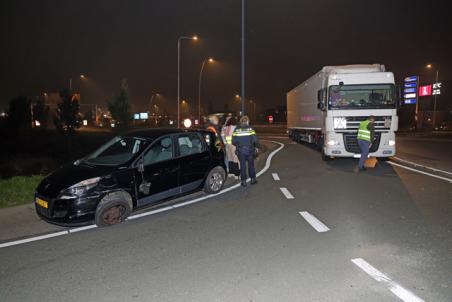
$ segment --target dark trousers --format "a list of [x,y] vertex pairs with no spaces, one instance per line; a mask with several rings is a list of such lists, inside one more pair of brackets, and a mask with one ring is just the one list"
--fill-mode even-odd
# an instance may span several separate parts
[[358,139],[359,146],[361,150],[361,156],[359,160],[359,168],[363,168],[364,167],[364,163],[367,159],[368,158],[370,142],[365,140]]
[[252,152],[247,152],[245,153],[239,152],[238,156],[240,161],[240,170],[241,180],[243,181],[247,179],[246,171],[247,165],[248,162],[248,172],[249,176],[251,179],[255,179],[256,177],[254,163],[254,157]]

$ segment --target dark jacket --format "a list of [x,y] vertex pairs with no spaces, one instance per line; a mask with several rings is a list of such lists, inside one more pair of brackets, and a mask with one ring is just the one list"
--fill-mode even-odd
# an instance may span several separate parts
[[243,152],[254,151],[254,148],[258,148],[260,145],[255,130],[251,126],[247,125],[239,125],[234,131],[232,137],[232,144],[236,146],[239,151],[239,152]]

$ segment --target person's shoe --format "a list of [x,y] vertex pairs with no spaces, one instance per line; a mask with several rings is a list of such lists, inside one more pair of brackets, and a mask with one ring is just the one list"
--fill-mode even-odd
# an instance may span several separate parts
[[257,184],[257,182],[256,178],[251,179],[251,183],[250,181],[251,185]]
[[364,167],[362,167],[358,169],[360,170],[358,171],[364,171],[368,170]]
[[241,182],[241,186],[246,187],[247,187],[247,184],[245,180],[242,180]]

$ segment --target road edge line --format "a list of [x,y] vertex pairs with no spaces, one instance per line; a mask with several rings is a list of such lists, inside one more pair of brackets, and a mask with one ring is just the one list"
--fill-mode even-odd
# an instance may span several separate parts
[[422,174],[435,178],[439,179],[452,183],[452,179],[440,176],[430,173],[426,172],[416,169],[399,164],[391,161],[386,162],[391,165],[394,165],[402,168],[405,169]]

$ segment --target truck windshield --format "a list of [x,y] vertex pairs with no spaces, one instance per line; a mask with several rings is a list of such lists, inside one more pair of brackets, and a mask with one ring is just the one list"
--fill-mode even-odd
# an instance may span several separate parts
[[147,144],[147,142],[141,139],[130,137],[123,137],[117,136],[102,146],[96,151],[81,161],[83,163],[95,165],[112,165],[114,166],[123,164],[127,162],[131,159],[137,154],[144,149]]
[[329,92],[329,99],[328,103],[329,109],[391,109],[395,108],[396,101],[395,98],[395,88],[393,84],[373,84],[371,85],[351,85],[331,86]]

